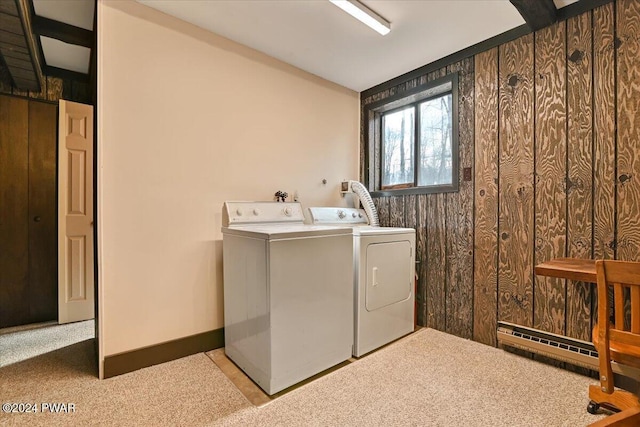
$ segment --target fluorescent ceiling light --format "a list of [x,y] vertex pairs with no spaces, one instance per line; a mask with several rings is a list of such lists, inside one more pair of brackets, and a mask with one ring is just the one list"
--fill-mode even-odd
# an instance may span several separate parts
[[382,35],[387,35],[390,31],[390,22],[386,20],[363,4],[356,0],[329,0],[329,1],[354,17],[376,31]]

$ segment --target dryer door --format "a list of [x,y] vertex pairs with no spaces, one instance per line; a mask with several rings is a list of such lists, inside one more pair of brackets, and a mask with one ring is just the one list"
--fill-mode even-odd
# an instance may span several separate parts
[[366,252],[366,280],[365,301],[367,311],[372,311],[410,298],[412,290],[412,247],[409,241],[394,241],[396,242],[375,243],[367,245]]

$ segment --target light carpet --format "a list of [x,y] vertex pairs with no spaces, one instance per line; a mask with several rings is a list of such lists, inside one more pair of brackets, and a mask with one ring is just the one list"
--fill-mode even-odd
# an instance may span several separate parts
[[423,329],[398,342],[285,395],[260,408],[250,407],[217,421],[215,425],[234,426],[262,425],[273,426],[363,426],[584,426],[602,417],[586,413],[588,385],[594,383],[592,379],[474,342],[430,329]]
[[44,324],[40,327],[33,328],[29,327],[7,328],[0,331],[0,367],[4,366],[24,360],[83,341],[90,339],[95,337],[95,325],[94,320],[83,321],[61,325]]
[[249,404],[207,356],[201,353],[105,380],[96,379],[97,369],[95,362],[94,340],[89,340],[28,360],[0,368],[0,402],[36,403],[41,409],[40,403],[73,403],[76,409],[74,413],[0,413],[0,425],[23,426],[201,426],[241,409]]
[[423,329],[391,345],[284,395],[261,407],[252,406],[209,358],[202,353],[102,381],[95,378],[93,340],[61,349],[37,358],[0,368],[0,401],[5,402],[73,402],[77,409],[72,414],[0,414],[0,425],[113,425],[158,426],[162,425],[288,426],[584,426],[600,418],[586,413],[587,388],[594,380],[487,346],[430,329]]

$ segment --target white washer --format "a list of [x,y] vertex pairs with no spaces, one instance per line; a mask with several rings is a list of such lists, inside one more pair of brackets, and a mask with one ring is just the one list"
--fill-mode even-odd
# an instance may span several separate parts
[[253,202],[225,202],[223,210],[223,241],[225,353],[231,359],[268,394],[273,394],[350,358],[353,340],[353,265],[352,261],[353,245],[352,230],[346,227],[305,225],[302,208],[299,203]]
[[410,228],[382,227],[369,226],[365,212],[359,209],[318,207],[309,209],[311,222],[316,225],[347,225],[353,228],[354,238],[354,286],[355,290],[354,307],[354,342],[353,355],[359,357],[413,331],[414,327],[415,297],[414,291],[415,273],[415,230]]

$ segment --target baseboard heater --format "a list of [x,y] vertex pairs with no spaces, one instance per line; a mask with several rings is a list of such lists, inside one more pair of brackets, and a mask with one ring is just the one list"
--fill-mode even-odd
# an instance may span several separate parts
[[[598,354],[592,343],[510,323],[499,321],[497,331],[498,344],[531,352],[578,366],[598,371]],[[640,377],[640,369],[633,368],[625,365],[620,365],[613,362],[612,369],[616,373],[637,378]]]

